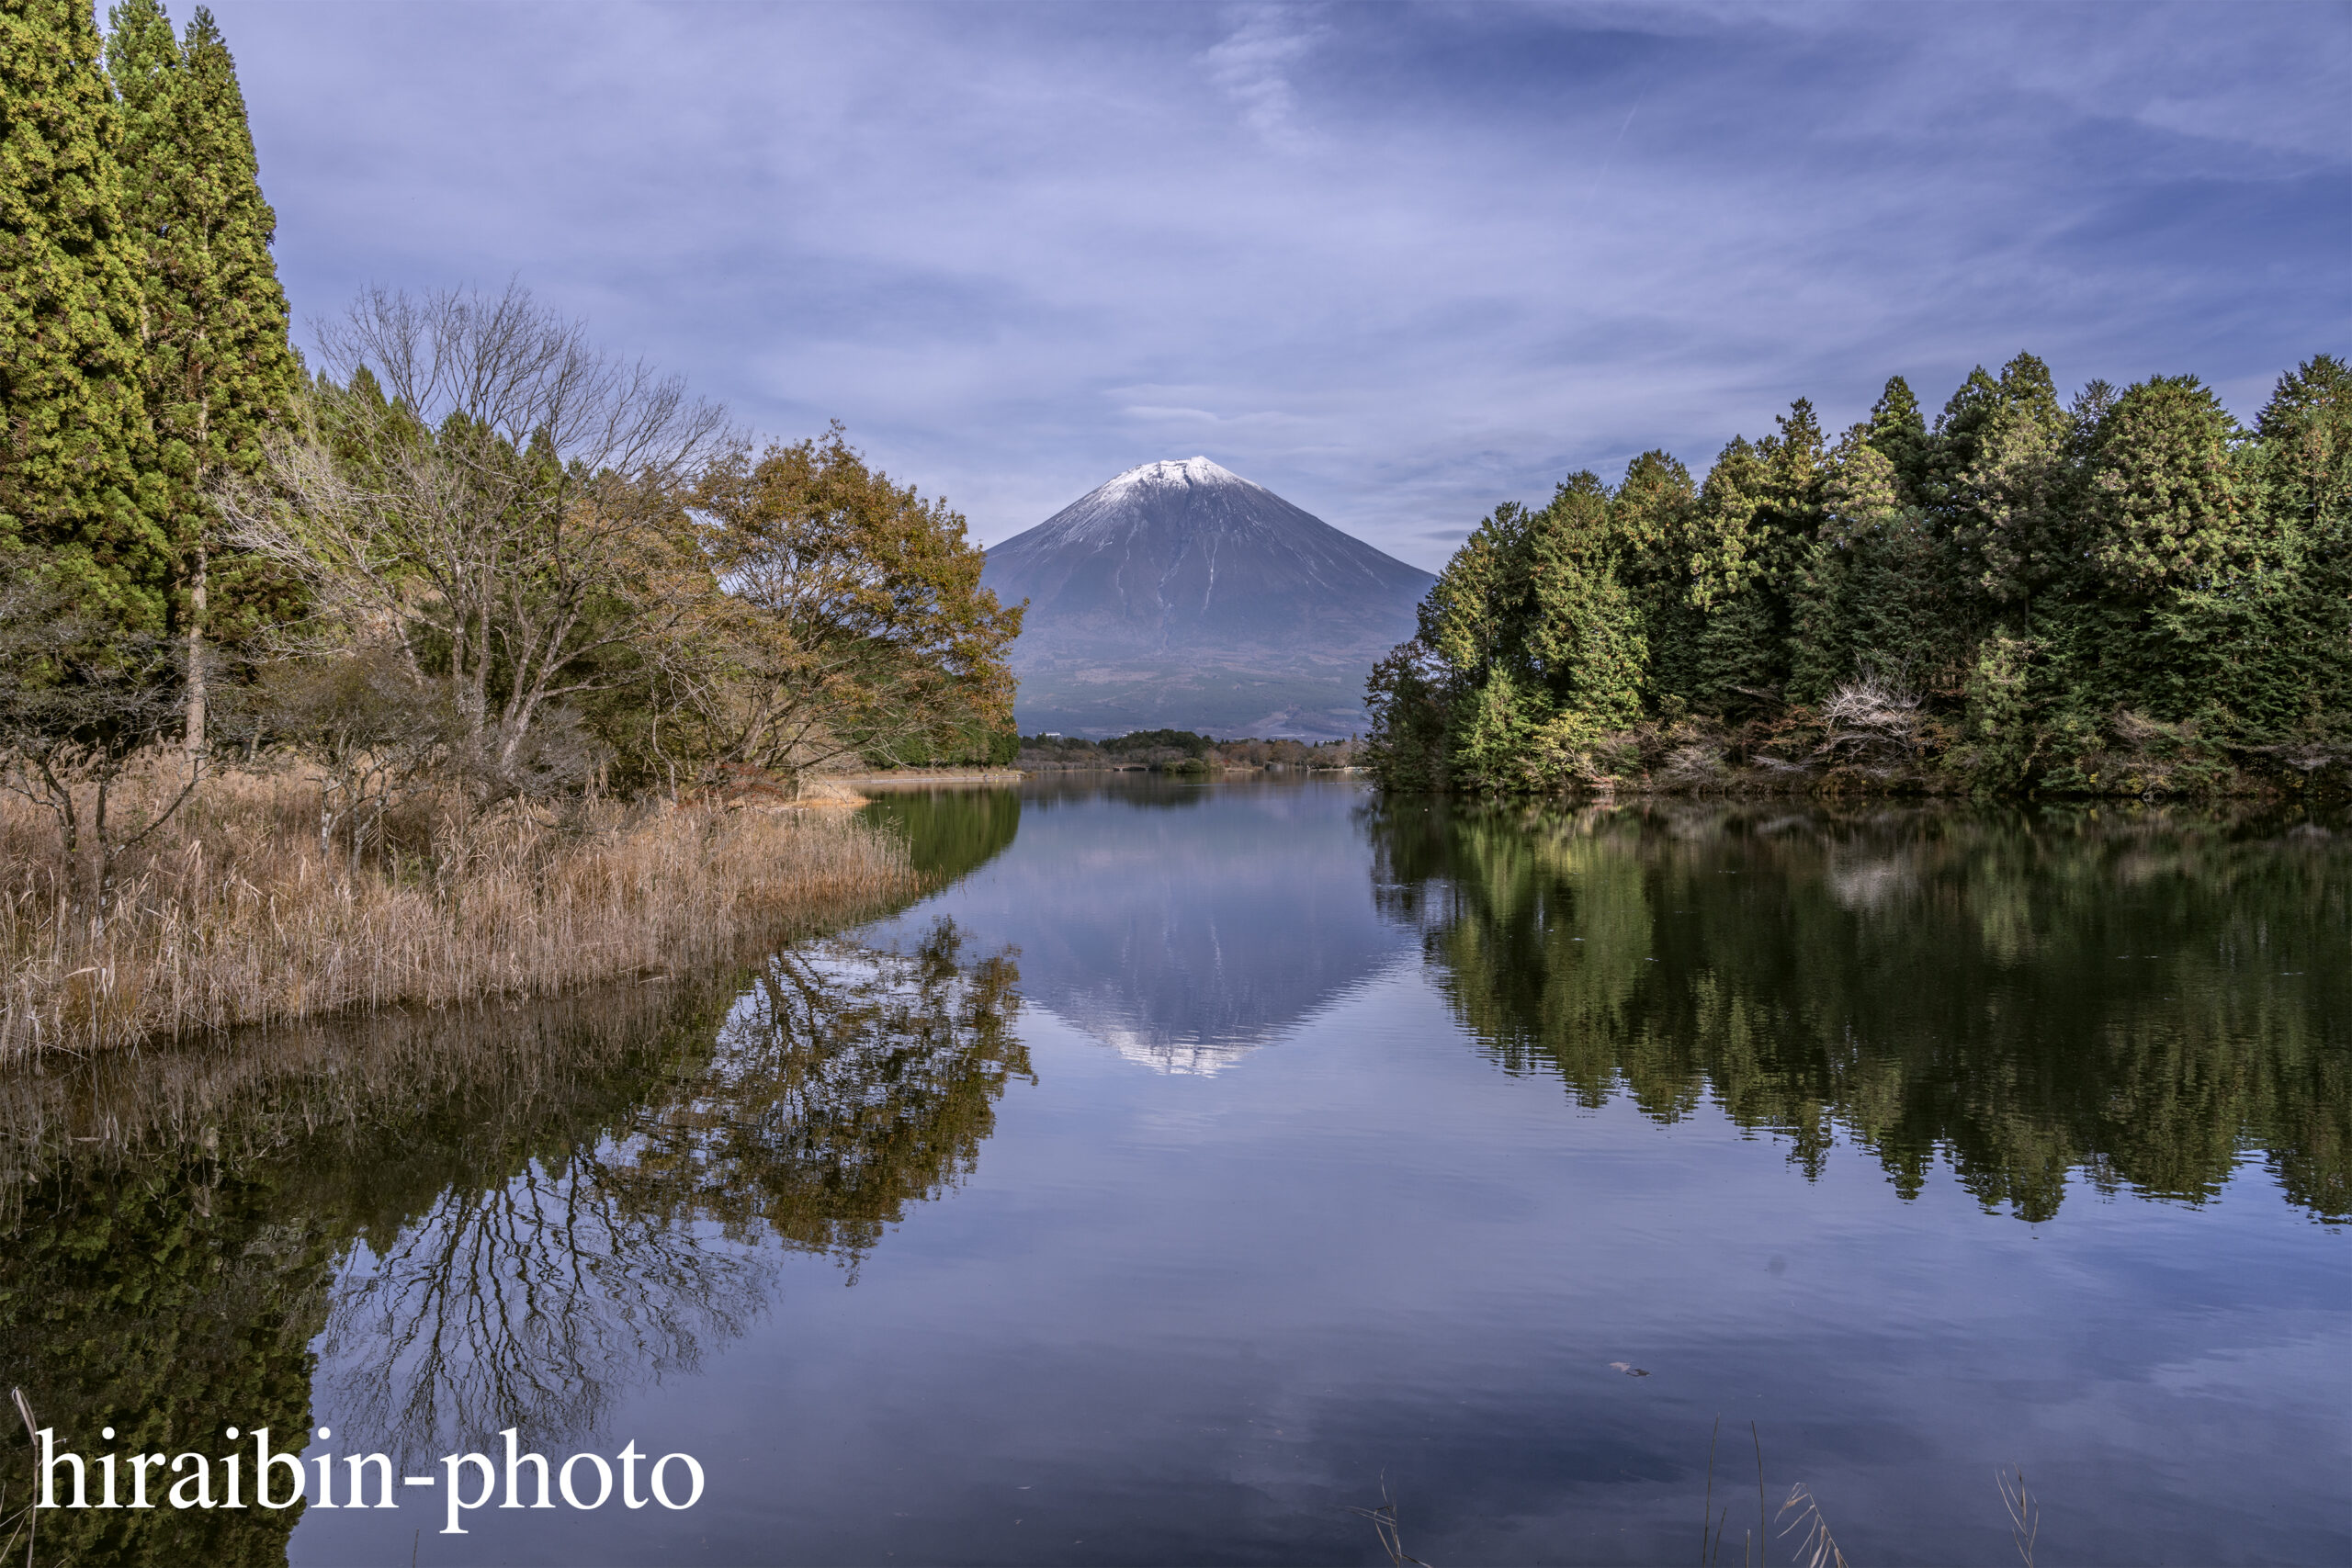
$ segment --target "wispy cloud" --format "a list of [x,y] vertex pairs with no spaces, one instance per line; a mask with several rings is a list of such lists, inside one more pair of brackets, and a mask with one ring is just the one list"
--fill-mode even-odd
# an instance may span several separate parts
[[1233,30],[1200,55],[1213,81],[1240,107],[1244,121],[1263,137],[1279,145],[1295,146],[1305,139],[1298,119],[1298,96],[1290,79],[1291,67],[1311,51],[1320,31],[1312,8],[1276,6],[1237,6],[1230,14]]
[[2250,414],[2280,368],[2315,351],[2351,349],[2352,153],[2346,13],[2341,6],[1374,7],[1238,12],[1212,7],[293,6],[214,0],[243,73],[297,312],[332,310],[361,285],[525,278],[620,347],[684,371],[760,428],[797,436],[838,413],[886,467],[954,500],[989,540],[1020,531],[1125,467],[1198,450],[1424,566],[1498,500],[1543,496],[1563,473],[1664,446],[1698,466],[1802,392],[1849,420],[1898,371],[1935,403],[1976,363],[2034,348],[2068,381],[2195,369]]

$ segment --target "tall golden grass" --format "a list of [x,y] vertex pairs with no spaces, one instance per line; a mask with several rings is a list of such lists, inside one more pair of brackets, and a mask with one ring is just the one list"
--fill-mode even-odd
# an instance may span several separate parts
[[[576,807],[562,816],[516,804],[477,815],[455,794],[409,806],[413,852],[389,851],[360,863],[319,843],[320,785],[294,773],[231,773],[212,776],[182,811],[122,860],[113,912],[103,923],[72,896],[77,885],[51,819],[27,801],[0,797],[0,1064],[56,1051],[85,1052],[388,1004],[437,1005],[500,995],[546,994],[585,983],[730,961],[794,933],[851,919],[914,892],[918,880],[900,844],[841,810],[628,809],[611,803]],[[161,800],[177,781],[160,760],[143,791]]]

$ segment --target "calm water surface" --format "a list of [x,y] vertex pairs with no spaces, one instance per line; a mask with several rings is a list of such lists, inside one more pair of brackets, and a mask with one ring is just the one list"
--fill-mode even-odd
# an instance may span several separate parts
[[[127,1423],[143,1445],[202,1441],[209,1422],[334,1427],[333,1450],[385,1450],[418,1474],[514,1426],[539,1451],[690,1450],[710,1476],[692,1512],[482,1510],[450,1538],[430,1495],[389,1510],[80,1518],[85,1561],[364,1562],[1331,1562],[1386,1561],[1358,1507],[1395,1500],[1408,1551],[1431,1562],[1688,1562],[1711,1495],[1735,1562],[1758,1524],[1756,1441],[1772,1506],[1803,1482],[1856,1563],[2015,1561],[1994,1470],[2020,1464],[2042,1507],[2039,1562],[2352,1562],[2352,837],[2296,818],[1698,805],[1519,812],[1378,802],[1346,782],[1201,786],[1085,783],[878,802],[944,886],[896,917],[715,981],[665,976],[536,1012],[356,1025],[251,1086],[151,1064],[142,1092],[178,1106],[176,1144],[106,1169],[55,1166],[27,1188],[0,1285],[0,1354],[62,1427]],[[97,1124],[115,1089],[92,1081],[18,1094],[14,1126]]]

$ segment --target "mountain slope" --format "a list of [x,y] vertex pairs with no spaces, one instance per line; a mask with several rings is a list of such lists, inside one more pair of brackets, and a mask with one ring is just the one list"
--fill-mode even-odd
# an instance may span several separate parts
[[988,550],[983,580],[1005,602],[1029,601],[1023,633],[1013,649],[1021,728],[1100,735],[1140,728],[1182,727],[1221,735],[1330,737],[1361,730],[1363,682],[1374,661],[1413,631],[1414,607],[1434,580],[1207,459],[1148,463],[1116,477],[1037,526]]

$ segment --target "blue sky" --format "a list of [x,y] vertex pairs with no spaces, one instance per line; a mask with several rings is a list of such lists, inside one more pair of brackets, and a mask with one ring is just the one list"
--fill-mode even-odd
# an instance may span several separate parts
[[1127,466],[1203,453],[1407,559],[1433,568],[1486,510],[1589,465],[1614,482],[1630,455],[1662,445],[1697,468],[1804,393],[1834,427],[1860,416],[1889,373],[1905,373],[1932,411],[1972,366],[2037,351],[2063,384],[2194,371],[2250,418],[2282,368],[2352,337],[2352,6],[309,6],[214,0],[249,99],[285,279],[300,319],[334,312],[363,285],[528,284],[615,346],[682,372],[759,433],[798,437],[838,415],[876,461],[964,510],[981,540],[1008,538]]

